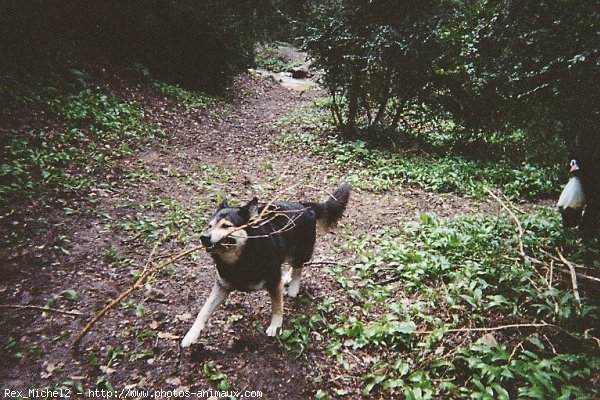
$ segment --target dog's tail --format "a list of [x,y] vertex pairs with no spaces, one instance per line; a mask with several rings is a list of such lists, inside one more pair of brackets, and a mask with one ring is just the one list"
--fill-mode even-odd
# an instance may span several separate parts
[[306,206],[309,207],[315,211],[317,221],[322,227],[327,229],[335,225],[341,218],[346,208],[349,198],[351,189],[349,184],[346,182],[341,184],[338,188],[336,188],[326,201],[320,203],[308,202],[302,203]]

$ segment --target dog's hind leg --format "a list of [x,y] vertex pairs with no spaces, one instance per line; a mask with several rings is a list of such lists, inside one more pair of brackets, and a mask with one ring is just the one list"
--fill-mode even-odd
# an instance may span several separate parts
[[226,289],[218,280],[214,285],[209,296],[197,317],[193,325],[182,341],[181,346],[185,348],[190,346],[194,342],[195,342],[204,328],[209,318],[220,304],[228,297],[230,290]]
[[302,264],[298,267],[293,266],[290,270],[288,281],[289,284],[288,289],[288,295],[291,297],[296,297],[298,294],[300,289],[300,285],[302,269]]
[[273,290],[269,290],[269,294],[271,299],[272,305],[272,316],[270,324],[266,331],[267,336],[276,336],[278,329],[280,329],[282,325],[283,319],[283,280],[281,280]]

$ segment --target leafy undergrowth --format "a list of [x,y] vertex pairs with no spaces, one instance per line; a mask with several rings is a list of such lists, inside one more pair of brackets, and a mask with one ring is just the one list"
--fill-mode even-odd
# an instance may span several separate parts
[[[35,128],[8,135],[2,144],[2,162],[0,166],[0,195],[4,199],[12,195],[26,194],[47,187],[57,187],[63,189],[88,189],[94,186],[99,172],[115,166],[115,161],[133,153],[134,149],[144,143],[165,137],[164,130],[159,126],[148,122],[148,114],[138,102],[121,93],[125,98],[118,97],[104,88],[91,84],[94,79],[84,72],[72,68],[65,76],[58,74],[55,78],[56,82],[44,81],[34,84],[17,84],[0,88],[0,94],[10,99],[14,109],[30,109],[42,119],[50,118],[54,122],[41,128]],[[147,69],[140,65],[135,65],[134,69],[150,87],[180,102],[186,109],[203,108],[215,103],[215,99],[203,93],[186,90],[180,87],[153,79]]]
[[12,194],[22,194],[46,187],[58,187],[64,189],[74,189],[89,188],[95,185],[94,178],[98,171],[109,166],[122,157],[132,153],[134,147],[139,143],[163,136],[163,132],[157,127],[146,123],[144,111],[138,103],[132,100],[123,100],[87,83],[83,72],[73,70],[72,74],[76,77],[77,83],[66,86],[69,90],[64,94],[65,88],[45,86],[40,89],[21,88],[14,101],[21,103],[16,106],[36,108],[40,115],[47,114],[58,121],[54,126],[32,129],[8,136],[2,150],[4,154],[0,168],[0,194],[3,198]]
[[299,66],[304,62],[299,60],[295,60],[284,52],[281,48],[289,48],[289,44],[278,42],[275,43],[267,44],[257,47],[256,52],[256,57],[255,62],[257,67],[266,69],[267,70],[275,72],[289,72],[294,68]]
[[[367,237],[347,237],[345,248],[361,256],[353,266],[337,266],[330,271],[343,289],[343,295],[325,299],[314,311],[291,322],[293,328],[283,332],[282,341],[288,350],[299,354],[315,345],[311,338],[318,338],[327,356],[334,358],[351,375],[360,376],[362,395],[388,398],[403,395],[408,399],[450,398],[506,399],[513,398],[554,399],[591,398],[599,395],[600,353],[595,342],[588,337],[598,334],[598,306],[583,293],[580,303],[573,295],[565,266],[544,251],[560,246],[559,222],[552,210],[542,209],[519,219],[526,233],[522,242],[528,257],[520,257],[518,236],[510,218],[478,215],[441,219],[429,214],[421,215],[420,221],[401,228],[384,230]],[[320,391],[320,398],[334,398],[350,393],[334,384],[327,390]]]
[[556,195],[560,189],[559,183],[563,178],[558,165],[544,166],[525,162],[517,164],[509,160],[491,161],[470,159],[451,153],[444,155],[430,154],[414,149],[390,149],[372,148],[363,140],[344,141],[330,132],[335,131],[323,110],[316,107],[310,112],[297,113],[278,122],[274,127],[284,131],[283,144],[288,145],[293,144],[318,154],[323,154],[332,158],[333,162],[346,171],[349,182],[358,188],[376,191],[390,190],[402,184],[416,185],[424,189],[439,192],[453,192],[467,197],[482,198],[488,188],[501,189],[508,197],[515,199],[528,199],[545,198]]
[[161,92],[167,96],[179,101],[188,109],[195,108],[204,108],[216,102],[216,99],[202,92],[184,89],[180,85],[167,83],[153,78],[148,68],[140,64],[135,64],[133,68],[145,81],[149,82],[151,87]]

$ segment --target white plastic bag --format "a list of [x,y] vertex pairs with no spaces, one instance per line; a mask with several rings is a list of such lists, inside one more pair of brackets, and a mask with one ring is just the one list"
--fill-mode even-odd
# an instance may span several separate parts
[[574,209],[578,209],[582,208],[585,204],[585,197],[582,183],[580,178],[574,175],[569,181],[563,190],[560,196],[558,201],[557,206],[559,210]]

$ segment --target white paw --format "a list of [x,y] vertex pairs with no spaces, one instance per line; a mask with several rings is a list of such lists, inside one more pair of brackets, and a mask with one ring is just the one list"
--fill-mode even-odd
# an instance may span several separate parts
[[185,336],[181,343],[181,347],[186,348],[190,346],[192,344],[198,339],[200,332],[201,331],[195,332],[191,330],[185,335]]
[[281,323],[280,325],[276,325],[272,324],[267,328],[266,333],[266,335],[270,337],[278,336],[277,335],[278,332],[281,328]]
[[300,282],[297,280],[292,280],[289,285],[287,292],[290,297],[295,297],[298,295],[300,288]]
[[288,285],[292,280],[292,273],[291,269],[282,277],[283,283],[284,285]]

